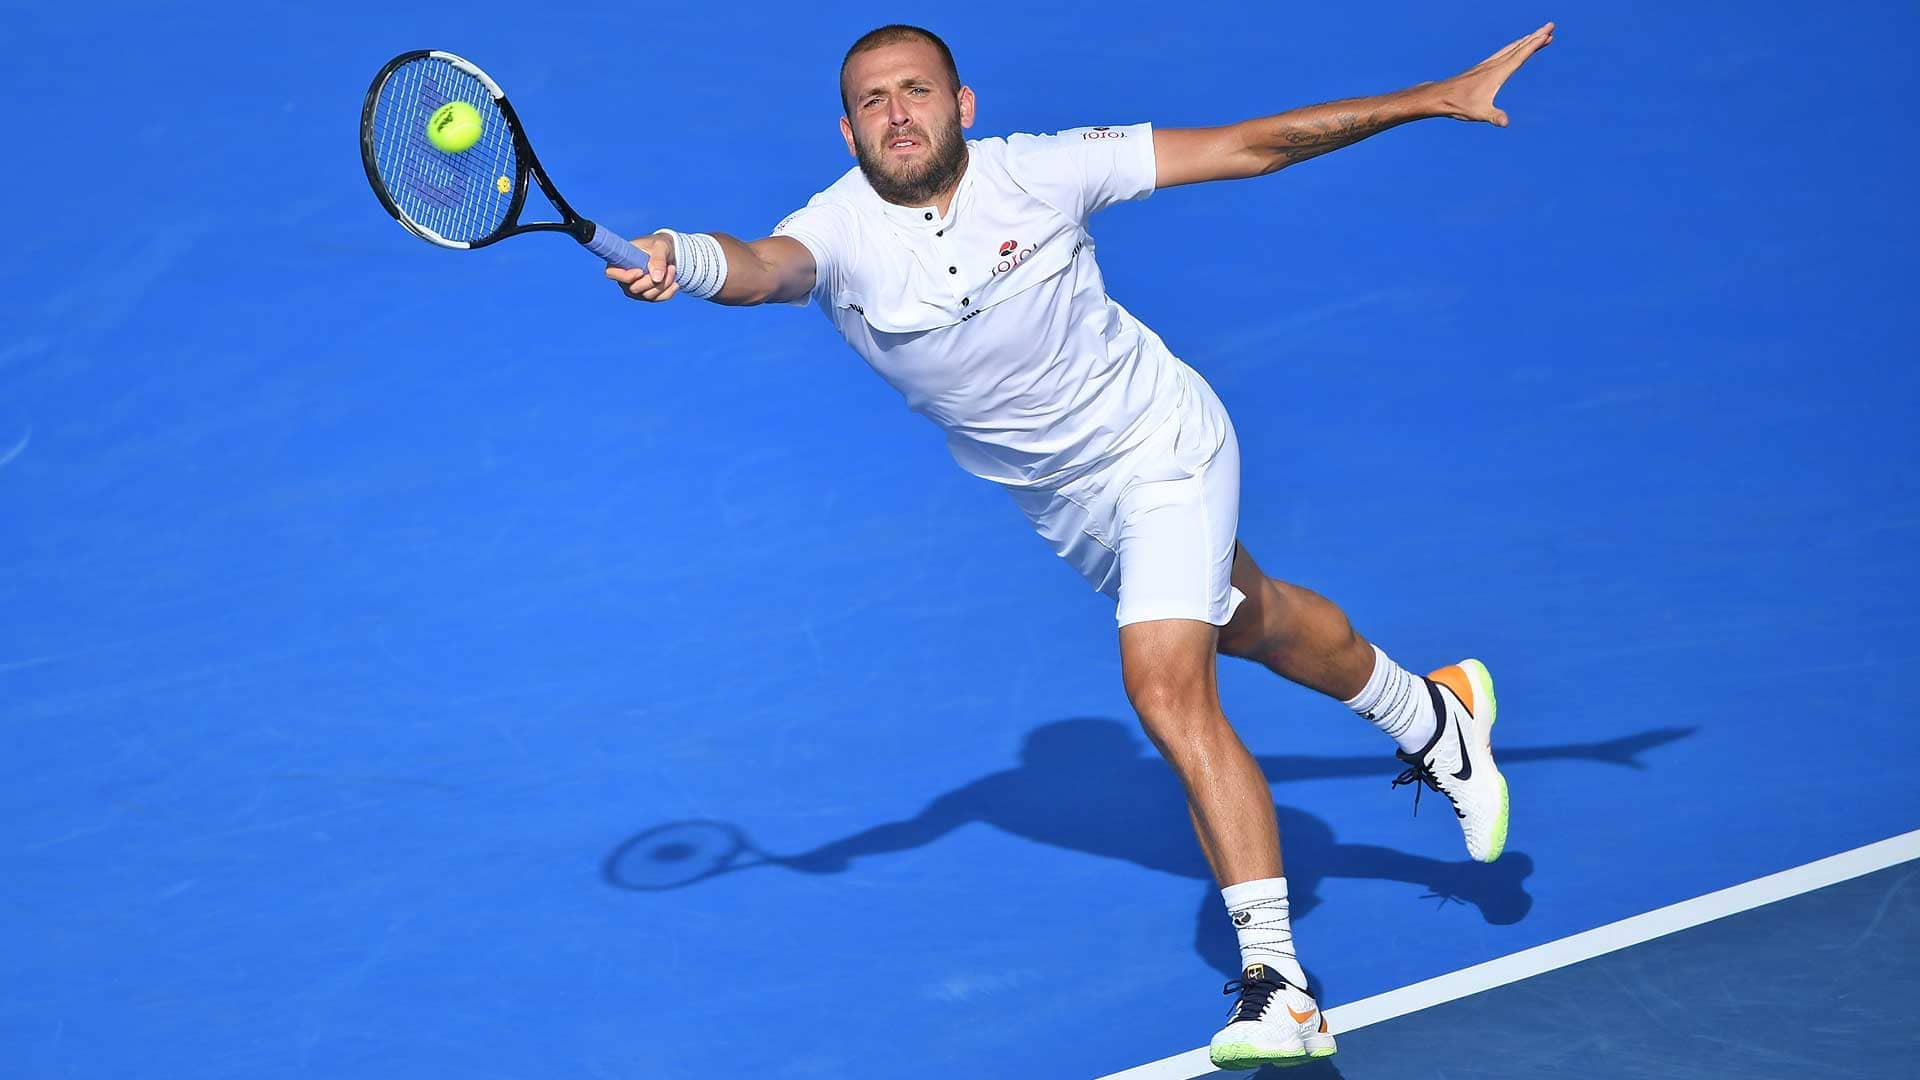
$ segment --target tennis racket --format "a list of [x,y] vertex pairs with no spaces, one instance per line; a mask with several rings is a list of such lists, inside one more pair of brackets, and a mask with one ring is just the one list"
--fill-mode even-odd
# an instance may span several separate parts
[[[620,236],[578,215],[560,194],[532,150],[515,111],[496,82],[471,62],[441,50],[419,50],[398,55],[381,69],[369,89],[361,119],[361,151],[366,174],[383,207],[409,231],[439,246],[458,249],[480,248],[510,236],[539,231],[565,232],[611,265],[633,270],[647,265],[647,255]],[[471,104],[483,120],[480,139],[464,152],[450,153],[439,150],[427,138],[427,121],[438,108],[454,100]],[[519,222],[532,178],[560,215],[560,221]]]

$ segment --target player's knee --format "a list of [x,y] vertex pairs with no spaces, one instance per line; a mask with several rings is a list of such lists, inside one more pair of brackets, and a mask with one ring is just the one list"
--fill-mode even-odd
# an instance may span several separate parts
[[1215,670],[1217,665],[1215,631],[1201,623],[1185,620],[1163,620],[1121,628],[1122,677],[1128,698],[1151,735],[1178,733],[1219,714]]
[[1160,673],[1128,682],[1129,698],[1147,734],[1161,747],[1190,742],[1223,722],[1212,684],[1201,676]]

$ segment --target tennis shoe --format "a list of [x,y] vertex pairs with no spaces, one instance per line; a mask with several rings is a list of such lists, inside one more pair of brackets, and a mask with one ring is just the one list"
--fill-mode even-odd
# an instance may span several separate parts
[[1415,784],[1416,814],[1421,786],[1433,789],[1449,799],[1461,823],[1470,857],[1481,862],[1492,862],[1502,854],[1508,835],[1509,805],[1508,785],[1494,763],[1489,736],[1496,717],[1497,705],[1489,672],[1480,661],[1469,659],[1430,673],[1425,680],[1438,720],[1433,738],[1417,755],[1400,751],[1397,755],[1408,767],[1392,785]]
[[1220,1069],[1249,1070],[1265,1065],[1286,1067],[1333,1055],[1337,1046],[1318,1004],[1305,988],[1294,985],[1269,966],[1255,963],[1246,968],[1241,978],[1227,983],[1222,993],[1238,995],[1226,1026],[1214,1036],[1209,1047],[1210,1061]]

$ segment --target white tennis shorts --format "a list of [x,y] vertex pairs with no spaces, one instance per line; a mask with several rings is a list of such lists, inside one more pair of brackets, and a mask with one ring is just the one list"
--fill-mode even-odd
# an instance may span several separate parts
[[1201,375],[1181,363],[1181,397],[1172,413],[1142,444],[1058,489],[1008,489],[1043,539],[1098,591],[1116,600],[1118,625],[1162,619],[1192,619],[1224,627],[1245,597],[1230,582],[1237,530],[1240,474],[1238,442],[1224,406]]

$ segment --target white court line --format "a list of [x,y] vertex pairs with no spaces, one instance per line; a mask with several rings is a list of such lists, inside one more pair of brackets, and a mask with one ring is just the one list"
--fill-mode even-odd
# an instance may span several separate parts
[[[1325,1010],[1330,1029],[1337,1035],[1481,992],[1916,859],[1920,859],[1920,829],[1894,837],[1381,994]],[[1103,1080],[1198,1080],[1203,1077],[1248,1076],[1214,1069],[1203,1047],[1099,1078]]]

